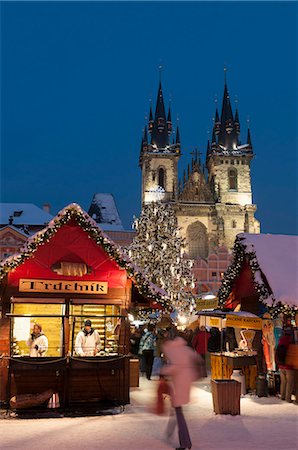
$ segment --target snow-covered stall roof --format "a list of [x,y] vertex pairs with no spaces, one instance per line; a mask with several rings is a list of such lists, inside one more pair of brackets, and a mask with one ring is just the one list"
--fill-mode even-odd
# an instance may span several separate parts
[[234,247],[234,258],[232,263],[225,275],[220,289],[218,295],[221,300],[231,291],[233,284],[240,271],[242,266],[241,259],[245,258],[250,266],[254,278],[254,282],[260,293],[261,300],[271,306],[279,303],[296,308],[298,307],[298,236],[265,234],[254,234],[242,233],[237,235]]
[[108,231],[122,231],[124,230],[116,205],[113,195],[109,193],[96,193],[93,197],[88,213],[103,230]]
[[10,216],[12,219],[12,225],[45,225],[52,220],[53,216],[47,212],[35,205],[31,203],[0,203],[0,224],[5,225],[9,224]]
[[21,248],[19,253],[9,257],[0,263],[0,281],[12,270],[16,268],[33,255],[40,245],[44,245],[50,239],[54,236],[58,229],[71,220],[74,219],[82,229],[84,229],[95,242],[104,249],[109,256],[118,263],[119,266],[127,271],[127,275],[132,279],[135,285],[141,294],[159,302],[165,306],[168,302],[168,295],[165,291],[149,281],[147,277],[142,272],[130,259],[127,254],[124,253],[122,249],[109,238],[92,218],[76,203],[72,203],[63,209],[49,222],[48,226],[29,237],[24,246]]
[[[237,236],[239,237],[246,253],[254,252],[261,270],[265,276],[272,291],[273,299],[284,304],[298,307],[298,236],[265,234],[248,234],[244,233]],[[259,276],[256,271],[255,277]]]

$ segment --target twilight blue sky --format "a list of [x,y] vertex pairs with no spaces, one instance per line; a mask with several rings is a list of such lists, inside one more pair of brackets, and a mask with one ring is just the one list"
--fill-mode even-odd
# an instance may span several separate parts
[[180,163],[181,172],[191,157],[189,153],[196,145],[205,156],[208,129],[212,128],[212,118],[215,109],[214,98],[217,93],[221,104],[224,84],[223,67],[228,66],[227,77],[231,100],[237,95],[243,142],[246,138],[246,118],[250,117],[251,134],[256,157],[252,164],[253,198],[258,207],[257,217],[261,222],[261,232],[292,234],[297,233],[297,37],[297,4],[281,2],[180,3],[176,2],[108,2],[53,2],[31,3],[1,2],[1,202],[30,202],[40,205],[50,202],[53,214],[70,202],[77,202],[87,210],[95,192],[113,192],[124,225],[129,228],[133,215],[140,212],[141,175],[138,162],[142,128],[151,97],[155,103],[158,85],[158,64],[163,63],[162,79],[166,105],[171,95],[173,118],[179,114],[183,157]]

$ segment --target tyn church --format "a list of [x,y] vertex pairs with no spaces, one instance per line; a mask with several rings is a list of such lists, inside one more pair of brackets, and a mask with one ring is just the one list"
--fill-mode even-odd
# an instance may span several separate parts
[[201,162],[198,152],[194,152],[192,160],[183,176],[183,180],[178,180],[178,165],[181,153],[180,131],[177,125],[174,137],[170,106],[166,115],[161,81],[160,81],[154,117],[150,106],[149,120],[145,127],[142,138],[139,163],[142,171],[142,203],[159,200],[171,203],[175,209],[179,226],[186,243],[186,253],[191,259],[205,258],[219,247],[224,246],[231,250],[233,246],[236,234],[243,232],[252,233],[260,233],[260,222],[254,217],[257,207],[253,203],[250,170],[250,165],[254,156],[249,127],[248,129],[246,143],[242,144],[240,140],[240,126],[238,108],[233,115],[227,83],[225,82],[221,113],[216,109],[211,142],[208,140],[205,165]]

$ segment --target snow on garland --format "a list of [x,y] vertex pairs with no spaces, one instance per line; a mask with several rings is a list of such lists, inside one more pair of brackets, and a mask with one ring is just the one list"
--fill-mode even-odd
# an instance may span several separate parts
[[273,305],[275,300],[273,294],[269,290],[264,282],[264,278],[255,253],[254,250],[247,251],[247,247],[243,244],[241,237],[237,236],[235,242],[233,250],[233,260],[226,272],[223,279],[222,284],[218,292],[219,303],[220,307],[224,307],[225,302],[231,291],[236,278],[240,274],[244,261],[248,263],[253,275],[253,282],[261,302],[265,304],[265,301],[270,301]]
[[279,314],[283,313],[291,315],[295,315],[298,310],[297,306],[291,306],[280,302],[276,302],[273,292],[269,289],[267,281],[259,265],[253,244],[244,243],[245,238],[242,236],[237,236],[235,242],[233,250],[233,260],[226,272],[223,279],[222,284],[218,292],[219,305],[220,309],[224,308],[226,301],[233,288],[234,283],[241,271],[244,261],[248,263],[253,275],[253,282],[256,290],[259,296],[260,301],[264,304],[273,318],[276,318]]
[[72,203],[61,210],[54,219],[49,222],[48,226],[38,232],[28,239],[19,254],[9,257],[0,263],[0,280],[4,278],[9,272],[20,265],[34,254],[40,245],[45,245],[56,233],[60,228],[71,220],[74,219],[81,228],[95,241],[97,245],[101,246],[110,257],[118,263],[119,267],[127,271],[127,275],[133,279],[140,293],[148,298],[158,301],[162,306],[169,307],[169,302],[167,299],[167,293],[150,282],[137,266],[132,263],[128,257],[117,244],[113,243],[105,233],[100,229],[95,221],[76,203]]

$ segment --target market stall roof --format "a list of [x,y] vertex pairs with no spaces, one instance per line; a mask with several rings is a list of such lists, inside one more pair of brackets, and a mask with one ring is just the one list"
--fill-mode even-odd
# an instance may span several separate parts
[[234,247],[234,259],[225,276],[221,287],[218,294],[221,299],[224,293],[230,293],[233,287],[234,282],[241,270],[241,265],[239,262],[243,257],[247,261],[251,269],[254,279],[254,283],[261,295],[263,301],[269,305],[273,305],[279,303],[293,307],[298,307],[298,236],[263,234],[252,234],[242,233],[237,235]]
[[[46,267],[54,262],[49,259],[54,256],[46,249],[45,245],[50,241],[57,241],[55,247],[55,258],[59,257],[59,253],[62,247],[72,249],[74,239],[80,254],[92,261],[91,265],[96,269],[98,264],[107,266],[110,271],[116,268],[125,271],[132,280],[137,289],[142,296],[162,304],[162,306],[168,305],[169,300],[166,292],[149,281],[139,268],[135,265],[119,246],[112,241],[101,229],[97,224],[78,204],[72,203],[60,211],[49,223],[44,229],[29,237],[24,246],[19,253],[8,258],[0,263],[0,280],[9,274],[13,277],[16,268],[21,269],[22,264],[32,264],[37,254],[40,260],[47,262]],[[97,249],[97,254],[104,254],[108,255],[98,263],[94,250]],[[41,271],[47,270],[39,264]],[[92,246],[88,246],[88,242],[93,242]],[[69,238],[71,233],[72,239]],[[88,238],[86,241],[86,234]]]
[[229,327],[253,329],[258,330],[262,329],[262,321],[259,317],[252,313],[245,311],[230,311],[230,312],[219,310],[212,311],[198,311],[196,314],[205,318],[205,325],[212,327],[223,328]]

